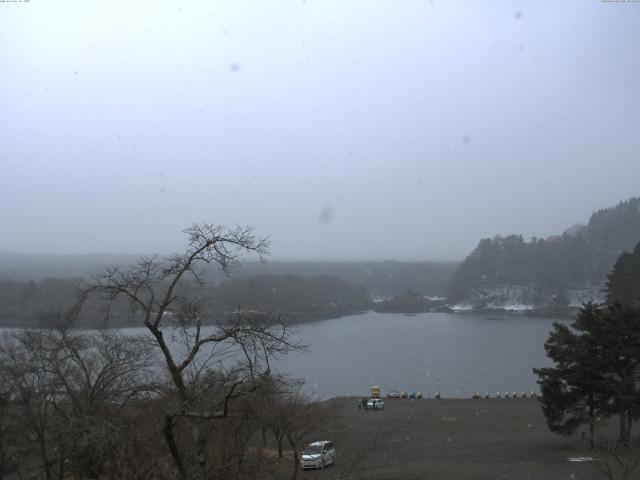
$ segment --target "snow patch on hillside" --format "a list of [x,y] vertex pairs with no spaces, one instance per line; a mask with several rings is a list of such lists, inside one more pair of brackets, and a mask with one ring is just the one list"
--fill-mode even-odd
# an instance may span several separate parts
[[560,291],[552,288],[526,284],[500,283],[475,287],[466,299],[450,308],[455,311],[467,311],[477,309],[494,309],[510,311],[528,311],[553,306],[568,307],[580,307],[583,303],[590,302],[600,303],[604,301],[604,295],[601,287],[591,287],[577,288]]
[[469,304],[468,304],[461,303],[450,306],[451,310],[456,311],[470,311],[475,309],[475,307],[474,306]]

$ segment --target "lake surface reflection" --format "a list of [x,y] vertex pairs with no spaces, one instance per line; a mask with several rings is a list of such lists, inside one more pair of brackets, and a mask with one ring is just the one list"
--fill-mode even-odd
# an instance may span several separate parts
[[[312,397],[319,399],[347,395],[367,395],[372,385],[380,385],[383,395],[392,390],[420,391],[428,397],[439,391],[445,397],[468,398],[475,392],[488,393],[538,390],[532,368],[551,365],[545,354],[544,345],[554,320],[515,315],[464,313],[429,313],[413,315],[367,313],[303,324],[296,327],[296,341],[310,346],[306,352],[295,352],[271,362],[272,369],[306,381],[302,390]],[[145,328],[126,328],[127,334],[149,335]],[[183,351],[178,342],[173,344],[176,351]]]
[[421,391],[427,395],[432,395],[437,391],[448,397],[468,398],[476,391],[488,393],[538,390],[532,368],[551,365],[545,354],[544,344],[555,320],[535,318],[518,315],[428,313],[412,316],[369,312],[363,314],[305,324],[298,328],[299,339],[310,346],[308,353],[292,353],[274,364],[278,370],[306,380],[305,391],[309,394],[321,398],[343,395],[365,395],[372,385],[380,385],[383,395],[391,390]]

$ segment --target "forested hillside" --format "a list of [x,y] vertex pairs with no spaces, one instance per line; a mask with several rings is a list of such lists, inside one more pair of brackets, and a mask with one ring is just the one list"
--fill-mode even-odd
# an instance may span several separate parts
[[635,197],[610,208],[606,208],[593,213],[587,225],[577,225],[566,230],[562,235],[525,241],[521,235],[497,236],[491,239],[482,239],[470,255],[456,269],[449,284],[448,297],[451,302],[459,302],[474,296],[473,303],[482,303],[482,296],[487,297],[497,290],[510,285],[512,291],[525,289],[528,303],[564,305],[570,303],[569,292],[591,289],[595,291],[601,289],[618,256],[625,251],[631,251],[640,240],[640,198]]
[[234,273],[234,278],[243,278],[265,274],[278,275],[294,275],[303,277],[334,276],[355,284],[364,286],[373,297],[380,296],[389,296],[402,293],[409,289],[431,296],[445,296],[448,282],[458,262],[417,261],[413,262],[387,261],[298,261],[294,262],[270,261],[263,264],[256,262],[246,262],[241,269]]
[[[347,314],[367,309],[370,305],[369,294],[365,288],[335,277],[324,276],[304,277],[289,275],[261,275],[255,277],[232,279],[200,289],[195,283],[185,284],[182,294],[190,298],[198,298],[209,321],[222,318],[237,310],[265,312],[284,315],[288,320],[294,322]],[[77,301],[76,291],[85,284],[80,278],[63,279],[57,278],[49,278],[38,281],[23,282],[11,280],[0,281],[0,325],[25,326],[48,324],[57,319]],[[110,323],[115,326],[138,324],[140,319],[132,318],[127,303],[114,303],[110,313]],[[80,324],[84,326],[99,326],[105,316],[93,302],[87,302],[80,317]]]
[[212,313],[224,314],[237,309],[284,313],[293,321],[336,316],[367,309],[370,305],[369,294],[365,288],[335,277],[324,276],[306,277],[291,275],[261,275],[255,277],[236,279],[224,282],[212,289],[211,296]]
[[[446,285],[456,265],[452,262],[340,261],[274,261],[265,263],[246,261],[229,277],[222,272],[212,271],[207,274],[209,285],[207,293],[208,309],[213,316],[239,308],[287,313],[290,319],[296,321],[349,313],[367,308],[371,297],[385,297],[404,292],[409,289],[431,296],[443,296],[446,292]],[[76,288],[93,275],[110,267],[125,266],[133,260],[130,255],[27,255],[0,251],[0,323],[25,325],[48,321],[73,303]],[[97,312],[91,312],[91,304],[84,308],[90,313],[83,316],[85,323],[95,323]],[[127,324],[126,313],[114,312],[116,323]]]

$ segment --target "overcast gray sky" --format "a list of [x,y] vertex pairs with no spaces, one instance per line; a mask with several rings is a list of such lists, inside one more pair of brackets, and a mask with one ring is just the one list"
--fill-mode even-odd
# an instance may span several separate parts
[[30,253],[171,252],[184,246],[181,230],[192,222],[253,224],[259,234],[271,236],[274,259],[452,259],[465,257],[481,237],[513,233],[542,236],[558,233],[599,209],[640,193],[640,3],[609,3],[598,0],[512,2],[375,1],[114,1],[32,0],[26,3],[0,3],[0,249]]

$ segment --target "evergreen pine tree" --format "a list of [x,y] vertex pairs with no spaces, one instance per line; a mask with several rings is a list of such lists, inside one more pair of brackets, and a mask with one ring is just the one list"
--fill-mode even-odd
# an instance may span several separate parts
[[608,415],[609,410],[607,404],[608,400],[606,380],[600,373],[598,346],[593,342],[589,342],[587,337],[583,332],[599,319],[601,312],[597,305],[585,304],[571,330],[566,324],[554,323],[554,330],[545,344],[546,353],[554,362],[556,366],[551,368],[533,369],[539,377],[538,382],[541,388],[543,409],[549,430],[564,435],[570,435],[583,425],[587,425],[589,430],[589,443],[593,445],[596,417]]
[[618,303],[630,306],[640,306],[640,243],[638,243],[632,253],[622,253],[616,262],[612,272],[608,275],[607,288],[607,302],[610,304]]
[[632,422],[640,417],[640,317],[640,309],[618,304],[610,306],[597,305],[589,303],[584,305],[571,327],[556,323],[545,346],[548,355],[555,363],[554,367],[533,370],[539,377],[542,395],[541,400],[549,428],[555,432],[566,435],[573,434],[581,425],[588,425],[592,444],[596,417],[618,416],[620,421],[619,442],[624,445],[629,444]]

